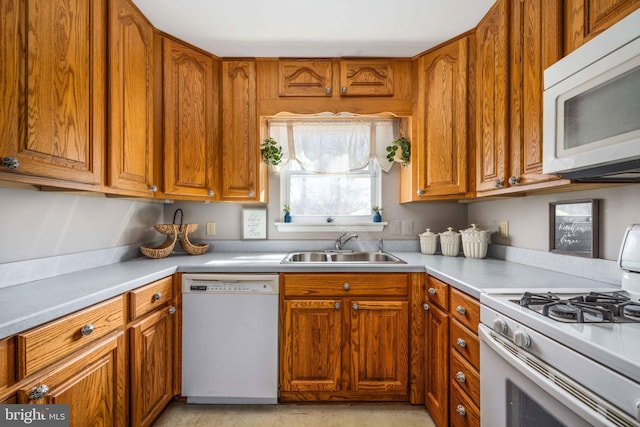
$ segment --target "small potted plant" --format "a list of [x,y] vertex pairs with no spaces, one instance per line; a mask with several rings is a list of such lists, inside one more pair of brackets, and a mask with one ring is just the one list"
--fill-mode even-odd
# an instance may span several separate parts
[[373,206],[372,209],[373,213],[374,211],[373,218],[373,222],[381,222],[382,220],[382,218],[381,214],[383,209],[377,206]]
[[270,137],[264,140],[260,147],[261,149],[261,153],[264,163],[274,167],[279,165],[282,160],[282,149],[276,140]]
[[[406,167],[410,161],[411,157],[411,144],[409,140],[404,137],[401,137],[391,142],[391,145],[386,147],[387,153],[387,160],[391,162],[396,161],[402,162],[403,167]],[[398,153],[398,148],[400,150]]]
[[287,203],[283,206],[284,216],[284,221],[285,223],[289,223],[291,222],[290,207]]

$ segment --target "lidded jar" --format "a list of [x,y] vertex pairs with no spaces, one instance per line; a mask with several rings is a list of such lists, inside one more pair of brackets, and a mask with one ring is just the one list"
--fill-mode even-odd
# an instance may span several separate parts
[[440,242],[442,254],[446,256],[456,256],[459,254],[460,238],[460,233],[453,231],[453,227],[448,227],[447,231],[439,234],[440,238]]
[[438,234],[431,232],[428,227],[425,232],[421,234],[419,234],[421,251],[423,254],[427,254],[432,255],[436,253]]
[[488,244],[490,240],[490,231],[479,229],[476,224],[471,224],[471,228],[464,230],[460,230],[462,241],[464,255],[468,258],[483,258],[487,255]]

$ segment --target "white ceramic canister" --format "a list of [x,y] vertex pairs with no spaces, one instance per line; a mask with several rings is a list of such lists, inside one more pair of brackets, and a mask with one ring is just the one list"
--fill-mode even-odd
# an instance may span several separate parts
[[447,231],[439,234],[440,238],[440,242],[442,254],[446,256],[458,256],[460,249],[460,233],[453,231],[453,227],[448,227]]
[[423,254],[427,254],[432,255],[436,253],[437,246],[438,234],[431,232],[428,227],[425,232],[421,234],[419,234],[421,251]]
[[490,240],[490,231],[479,229],[476,224],[471,224],[471,228],[464,230],[460,230],[464,255],[468,258],[483,258],[487,255],[488,244]]

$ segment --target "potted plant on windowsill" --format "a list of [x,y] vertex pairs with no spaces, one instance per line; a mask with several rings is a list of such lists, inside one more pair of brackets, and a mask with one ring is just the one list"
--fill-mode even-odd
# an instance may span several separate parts
[[261,154],[264,162],[270,166],[274,172],[278,172],[278,166],[282,160],[282,149],[276,140],[270,137],[265,139],[263,143],[260,146],[261,150]]
[[373,218],[373,222],[381,222],[382,220],[382,218],[381,214],[383,209],[377,206],[373,206],[372,209],[373,213],[374,211]]
[[285,223],[290,223],[291,221],[290,209],[290,205],[286,204],[283,207],[284,215],[283,219]]
[[391,162],[396,161],[401,162],[403,167],[405,167],[409,164],[411,157],[411,145],[410,140],[404,137],[400,137],[392,142],[391,145],[386,147],[387,153],[387,160]]

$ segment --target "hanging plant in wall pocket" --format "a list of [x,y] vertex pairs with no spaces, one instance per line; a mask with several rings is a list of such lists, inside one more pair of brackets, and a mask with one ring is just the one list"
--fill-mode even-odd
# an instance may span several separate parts
[[282,161],[282,149],[277,141],[270,137],[265,139],[261,145],[260,145],[263,162],[267,164],[270,168],[273,173],[277,174],[279,171],[279,166]]
[[410,140],[404,137],[400,137],[393,141],[390,145],[386,147],[387,153],[387,160],[390,162],[396,161],[397,162],[401,162],[402,166],[405,167],[410,163],[411,157],[411,145]]

